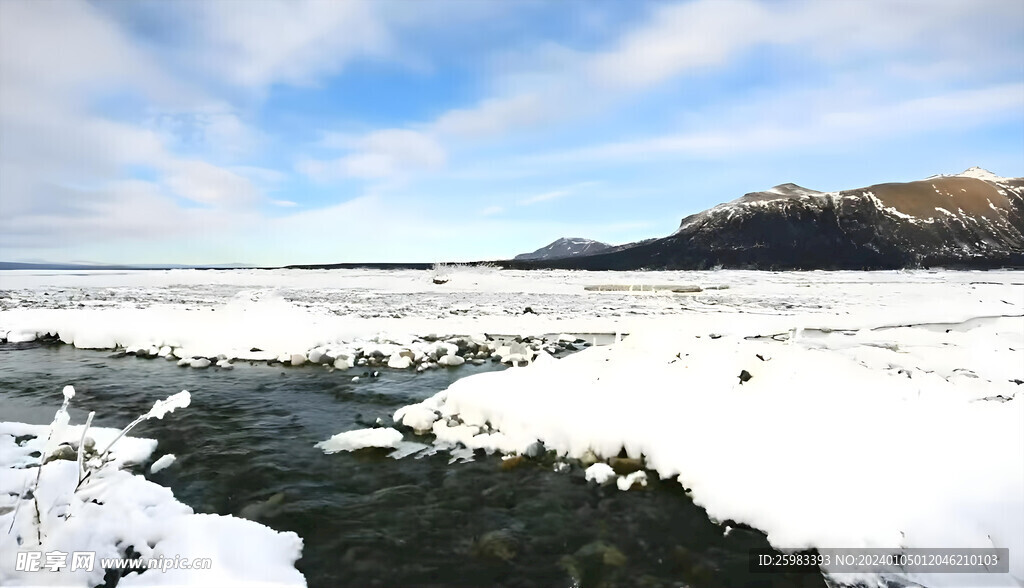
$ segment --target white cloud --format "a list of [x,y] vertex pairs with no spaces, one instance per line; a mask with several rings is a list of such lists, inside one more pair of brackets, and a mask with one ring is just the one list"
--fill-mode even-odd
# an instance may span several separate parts
[[438,169],[445,164],[447,157],[445,150],[435,139],[424,133],[406,129],[385,129],[359,136],[328,134],[321,143],[350,151],[345,156],[331,160],[308,159],[300,161],[297,167],[299,171],[315,179],[324,180],[343,178],[381,179],[423,170]]
[[[0,205],[3,248],[56,243],[72,249],[90,243],[189,234],[233,222],[262,199],[261,189],[245,175],[206,161],[175,154],[175,138],[143,117],[113,119],[99,107],[107,97],[142,97],[156,112],[190,113],[200,120],[211,142],[222,149],[246,134],[243,123],[220,102],[168,75],[146,47],[136,44],[102,12],[85,2],[67,1],[30,2],[11,0],[0,3]],[[147,180],[131,179],[136,171],[144,170]],[[181,198],[192,202],[183,207]],[[256,168],[245,168],[250,176]]]
[[164,181],[167,187],[183,198],[202,204],[211,206],[236,208],[256,203],[260,197],[260,193],[250,180],[240,175],[200,160],[172,160],[164,163],[165,177]]
[[459,138],[491,138],[591,116],[652,87],[691,72],[707,72],[727,65],[738,57],[766,46],[794,51],[794,57],[828,66],[838,81],[846,69],[854,72],[873,71],[874,79],[861,76],[870,88],[884,90],[888,82],[879,72],[892,72],[896,79],[906,79],[905,72],[915,72],[919,78],[929,70],[934,74],[923,81],[949,84],[948,72],[956,72],[955,80],[985,79],[986,73],[1019,65],[1019,59],[1004,54],[1000,42],[1019,32],[1019,23],[1024,21],[1024,4],[998,0],[918,2],[914,0],[853,0],[762,2],[751,0],[700,0],[656,5],[643,23],[622,33],[604,49],[580,52],[546,42],[532,52],[494,60],[491,85],[495,92],[470,106],[453,109],[420,126],[429,132]]
[[[1024,100],[1024,83],[1012,83],[878,104],[835,107],[822,100],[817,112],[805,110],[812,101],[808,99],[791,101],[792,113],[778,115],[787,120],[803,119],[801,124],[777,124],[746,120],[729,108],[716,112],[714,120],[735,120],[739,123],[727,127],[668,134],[532,155],[519,160],[520,165],[556,165],[571,162],[617,162],[645,160],[656,156],[724,157],[742,153],[772,152],[813,146],[850,145],[914,132],[966,128],[1019,113]],[[747,108],[742,104],[737,111],[746,113]]]
[[320,76],[337,72],[351,60],[361,57],[385,56],[393,51],[391,36],[383,20],[373,11],[371,3],[360,0],[337,1],[317,0],[261,0],[254,2],[204,2],[187,4],[199,14],[188,13],[190,22],[199,22],[201,39],[192,58],[201,66],[234,84],[250,87],[261,87],[276,83],[303,85],[314,84]]
[[438,133],[466,137],[484,137],[498,135],[512,128],[535,125],[551,118],[552,111],[547,106],[546,101],[547,97],[534,93],[517,95],[505,98],[494,98],[486,99],[472,108],[453,109],[440,116],[431,126],[432,130]]
[[721,64],[744,48],[775,38],[789,42],[788,36],[773,28],[768,12],[763,5],[749,0],[701,0],[659,7],[645,26],[626,33],[612,49],[589,56],[582,68],[600,83],[628,86],[642,86],[662,81],[688,69]]

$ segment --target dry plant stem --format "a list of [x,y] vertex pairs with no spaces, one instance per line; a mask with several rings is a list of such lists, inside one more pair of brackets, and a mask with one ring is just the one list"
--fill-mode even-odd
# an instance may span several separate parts
[[77,458],[78,470],[78,486],[83,481],[85,472],[83,470],[84,443],[86,435],[95,414],[95,411],[91,411],[88,415],[87,420],[83,428],[82,434],[80,439]]

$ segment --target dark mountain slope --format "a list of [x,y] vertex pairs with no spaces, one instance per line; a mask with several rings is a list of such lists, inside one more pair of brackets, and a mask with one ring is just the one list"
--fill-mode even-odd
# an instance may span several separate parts
[[958,176],[940,176],[908,183],[889,183],[825,194],[788,183],[755,193],[684,218],[679,228],[673,235],[611,252],[571,259],[506,263],[511,267],[541,267],[575,269],[704,269],[719,266],[737,268],[776,269],[888,269],[908,267],[941,266],[971,268],[1024,267],[1024,178],[1000,178],[974,167]]

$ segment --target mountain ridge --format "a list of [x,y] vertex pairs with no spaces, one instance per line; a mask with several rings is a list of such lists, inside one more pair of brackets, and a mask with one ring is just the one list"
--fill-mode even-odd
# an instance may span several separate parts
[[596,254],[612,248],[613,246],[609,244],[589,239],[574,237],[562,237],[543,247],[529,253],[523,253],[515,256],[514,260],[547,260],[569,258],[579,256],[584,256]]
[[683,218],[677,231],[665,237],[577,259],[512,262],[509,267],[545,267],[571,269],[704,269],[715,267],[762,269],[888,269],[939,266],[973,268],[1024,267],[1024,178],[1003,178],[980,168],[971,168],[959,174],[938,176],[910,182],[892,182],[833,192],[821,192],[790,183],[748,194]]

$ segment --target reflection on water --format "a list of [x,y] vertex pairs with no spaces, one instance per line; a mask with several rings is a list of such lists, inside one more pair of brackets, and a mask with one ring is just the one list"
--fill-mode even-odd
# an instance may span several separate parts
[[476,461],[449,465],[449,454],[392,460],[379,453],[325,455],[312,446],[338,432],[367,426],[379,417],[387,422],[396,408],[431,396],[459,377],[501,367],[493,363],[420,373],[383,371],[380,378],[350,382],[354,371],[329,373],[320,367],[284,368],[238,362],[232,371],[184,369],[162,359],[111,358],[105,353],[35,343],[0,346],[0,419],[48,423],[59,404],[61,386],[73,383],[78,392],[72,405],[73,423],[81,423],[89,410],[96,410],[95,425],[120,427],[148,409],[154,401],[186,388],[192,392],[192,405],[162,420],[148,420],[134,432],[160,441],[154,457],[173,452],[179,458],[173,466],[150,477],[197,511],[244,516],[278,529],[297,531],[306,544],[298,566],[312,586],[823,586],[821,576],[750,575],[747,570],[747,549],[767,546],[763,534],[740,526],[726,535],[684,493],[677,483],[652,480],[647,490],[627,492],[587,485],[580,470],[556,474],[548,463],[526,461],[510,467],[497,457],[478,455]]

